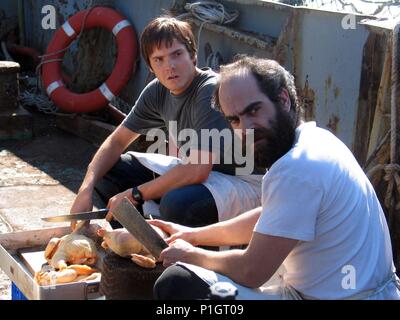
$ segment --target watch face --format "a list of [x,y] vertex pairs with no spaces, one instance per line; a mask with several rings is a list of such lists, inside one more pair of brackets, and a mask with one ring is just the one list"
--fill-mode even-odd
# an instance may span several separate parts
[[139,190],[135,187],[132,190],[132,195],[135,200],[139,202],[143,202],[143,200]]

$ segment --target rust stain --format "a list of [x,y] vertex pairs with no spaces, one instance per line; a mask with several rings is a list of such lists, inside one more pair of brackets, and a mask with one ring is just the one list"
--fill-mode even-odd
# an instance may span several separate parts
[[303,88],[298,89],[298,95],[299,101],[301,105],[304,110],[304,117],[306,121],[313,120],[315,119],[315,93],[313,89],[309,87],[308,76],[307,74],[305,83]]
[[329,75],[325,82],[326,86],[326,88],[330,88],[332,84],[332,80],[331,75]]
[[332,80],[331,75],[328,75],[328,76],[325,81],[324,90],[324,105],[325,109],[328,109],[328,96],[329,90],[332,84]]
[[338,122],[339,124],[340,119],[337,115],[333,114],[329,119],[329,121],[327,125],[327,127],[332,133],[336,134],[337,132]]
[[340,94],[340,89],[337,87],[335,87],[334,92],[334,98],[337,99]]
[[297,22],[296,18],[297,16],[293,11],[288,17],[286,20],[285,24],[281,33],[277,41],[273,54],[275,58],[275,60],[279,62],[281,65],[285,65],[286,62],[288,57],[289,51],[290,38],[294,34],[294,28]]
[[301,35],[298,31],[300,28],[299,15],[297,10],[293,10],[293,22],[292,27],[294,28],[289,31],[292,33],[292,38],[291,59],[293,74],[297,79],[299,75],[298,75],[302,62],[300,53],[302,48],[302,39]]

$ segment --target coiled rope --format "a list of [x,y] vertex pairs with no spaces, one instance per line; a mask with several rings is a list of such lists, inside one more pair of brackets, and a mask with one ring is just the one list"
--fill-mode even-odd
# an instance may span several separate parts
[[[201,1],[203,2],[187,3],[184,8],[188,12],[178,16],[177,19],[183,20],[187,17],[193,16],[202,22],[199,28],[197,39],[197,45],[199,49],[201,33],[204,25],[208,23],[224,25],[231,23],[236,20],[239,16],[239,11],[237,10],[229,11],[225,10],[224,6],[220,3],[209,1]],[[212,53],[207,59],[207,66],[211,67],[214,70],[218,70],[221,57],[219,53]]]

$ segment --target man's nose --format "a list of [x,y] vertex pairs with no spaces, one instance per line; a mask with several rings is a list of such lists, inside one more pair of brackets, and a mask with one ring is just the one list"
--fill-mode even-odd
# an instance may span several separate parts
[[245,131],[246,129],[250,129],[254,127],[254,123],[249,119],[245,117],[243,117],[240,121],[240,125],[242,130]]
[[167,60],[167,67],[170,69],[175,69],[176,64],[174,60],[175,59],[169,58]]
[[251,119],[242,118],[240,122],[240,125],[242,140],[248,139],[246,138],[248,134],[252,135],[253,134],[255,125]]

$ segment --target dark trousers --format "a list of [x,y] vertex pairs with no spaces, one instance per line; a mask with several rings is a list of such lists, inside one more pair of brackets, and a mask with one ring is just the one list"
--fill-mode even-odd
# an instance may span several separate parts
[[153,289],[153,294],[155,299],[164,300],[184,300],[207,299],[209,292],[209,285],[203,280],[190,270],[178,265],[172,265],[165,270],[155,283]]
[[[218,213],[214,198],[208,189],[203,184],[195,184],[172,190],[163,195],[162,199],[154,199],[160,206],[161,219],[188,226],[195,227],[212,224],[218,221]],[[127,153],[122,155],[117,163],[99,182],[95,188],[101,199],[107,204],[109,199],[117,194],[135,186],[138,186],[149,181],[156,179],[158,175],[141,164],[133,155]],[[122,227],[115,220],[111,224],[113,228]],[[142,208],[137,209],[143,213]]]

